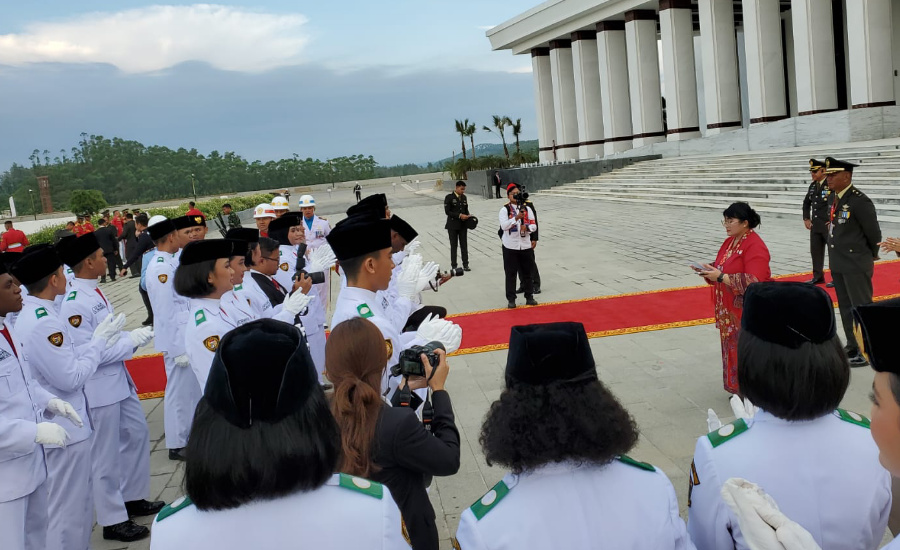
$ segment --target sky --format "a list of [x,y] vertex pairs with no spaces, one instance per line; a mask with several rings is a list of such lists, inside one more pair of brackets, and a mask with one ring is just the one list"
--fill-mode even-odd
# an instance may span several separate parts
[[[497,114],[523,119],[523,140],[537,137],[530,57],[491,50],[485,31],[536,5],[538,0],[392,0],[388,2],[251,0],[210,4],[168,4],[126,0],[42,0],[0,4],[0,172],[15,162],[26,164],[33,149],[49,150],[53,156],[76,145],[82,133],[137,140],[147,145],[194,148],[203,153],[233,151],[249,159],[324,158],[357,154],[373,155],[381,165],[437,160],[459,152],[460,140],[454,129],[454,119],[468,118],[482,128]],[[500,142],[495,136],[479,130],[475,142]]]

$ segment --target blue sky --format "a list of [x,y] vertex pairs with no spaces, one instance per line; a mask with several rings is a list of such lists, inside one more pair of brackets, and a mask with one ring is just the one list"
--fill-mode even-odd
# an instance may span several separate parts
[[[84,132],[171,146],[195,147],[202,152],[232,150],[248,158],[326,157],[370,153],[382,164],[436,160],[459,150],[459,138],[453,131],[453,118],[469,118],[482,127],[494,113],[523,119],[524,139],[535,138],[533,94],[529,57],[491,51],[484,30],[536,5],[536,0],[491,0],[359,2],[220,1],[215,4],[156,4],[132,0],[51,0],[4,4],[0,9],[0,156],[0,171],[14,162],[26,163],[32,149],[69,150]],[[480,131],[475,142],[495,142],[494,137]]]

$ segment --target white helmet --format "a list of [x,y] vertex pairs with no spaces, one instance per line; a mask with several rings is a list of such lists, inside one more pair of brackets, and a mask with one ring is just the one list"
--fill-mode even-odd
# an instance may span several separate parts
[[298,203],[299,207],[315,207],[315,199],[310,195],[304,195],[299,198]]
[[274,218],[276,217],[274,209],[272,205],[267,203],[263,203],[256,206],[254,212],[254,218]]
[[155,215],[148,219],[148,227],[152,226],[162,221],[168,220],[167,219],[167,217],[162,215]]
[[271,206],[276,210],[290,210],[289,203],[285,197],[281,196],[277,196],[272,199]]

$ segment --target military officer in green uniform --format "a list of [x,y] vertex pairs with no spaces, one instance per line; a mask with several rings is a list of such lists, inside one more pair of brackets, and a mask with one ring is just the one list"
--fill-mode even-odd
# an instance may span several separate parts
[[467,225],[465,221],[470,218],[467,200],[465,194],[466,182],[457,180],[454,192],[447,195],[444,200],[444,206],[447,220],[444,228],[448,230],[451,250],[451,268],[457,268],[457,244],[461,252],[463,267],[464,271],[470,271],[468,259],[467,240]]
[[851,365],[855,367],[868,365],[866,359],[861,355],[853,332],[852,308],[873,302],[873,282],[874,262],[878,257],[881,234],[874,205],[870,199],[852,184],[852,171],[858,165],[826,157],[827,186],[830,190],[828,238],[829,263],[837,295],[841,318],[847,342],[845,346]]
[[813,267],[813,275],[808,284],[821,284],[825,282],[823,270],[828,231],[829,199],[831,192],[826,184],[826,178],[825,163],[814,159],[809,159],[809,165],[812,181],[803,202],[803,218],[806,229],[810,231],[810,250]]

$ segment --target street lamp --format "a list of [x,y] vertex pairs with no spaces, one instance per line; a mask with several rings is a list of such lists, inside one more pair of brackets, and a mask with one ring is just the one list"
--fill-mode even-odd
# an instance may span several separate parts
[[192,192],[195,203],[197,199],[197,197],[195,185],[195,176],[192,172],[190,175],[191,179]]
[[34,200],[33,190],[29,188],[28,191],[30,195],[31,203],[34,219],[35,220],[37,220],[36,211]]

